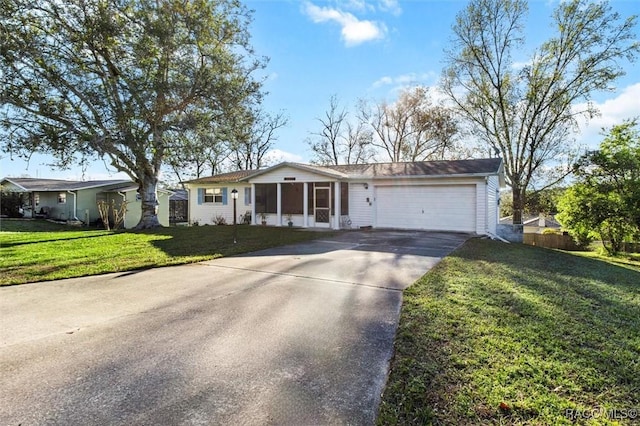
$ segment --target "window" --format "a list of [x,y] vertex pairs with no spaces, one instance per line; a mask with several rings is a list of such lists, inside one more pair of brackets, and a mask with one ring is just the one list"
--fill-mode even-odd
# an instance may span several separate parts
[[61,191],[58,195],[58,204],[65,204],[66,202],[66,193],[62,192]]
[[282,214],[303,214],[303,183],[283,183],[281,187],[282,195]]
[[40,198],[39,193],[34,193],[34,204],[35,206],[39,206],[40,202]]
[[222,189],[220,188],[206,188],[204,191],[204,203],[215,203],[222,204],[223,202],[223,198]]
[[257,214],[262,213],[270,213],[275,214],[277,211],[277,184],[255,184],[255,210]]
[[244,201],[245,205],[251,205],[251,188],[244,188]]

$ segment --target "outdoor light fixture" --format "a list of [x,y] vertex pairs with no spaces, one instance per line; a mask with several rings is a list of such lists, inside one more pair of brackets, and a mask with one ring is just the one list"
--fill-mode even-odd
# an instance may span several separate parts
[[363,185],[365,190],[369,189],[368,188],[368,183],[364,183]]
[[233,200],[233,214],[234,236],[234,244],[238,243],[237,242],[237,217],[236,206],[238,197],[238,193],[237,189],[234,188],[231,192],[231,196]]

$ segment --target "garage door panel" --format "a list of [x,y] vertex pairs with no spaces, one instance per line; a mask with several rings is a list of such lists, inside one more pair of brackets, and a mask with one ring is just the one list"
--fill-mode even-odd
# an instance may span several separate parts
[[412,229],[426,229],[475,232],[476,192],[475,185],[442,186],[430,185],[423,186],[389,187],[381,186],[376,188],[376,227],[382,227]]

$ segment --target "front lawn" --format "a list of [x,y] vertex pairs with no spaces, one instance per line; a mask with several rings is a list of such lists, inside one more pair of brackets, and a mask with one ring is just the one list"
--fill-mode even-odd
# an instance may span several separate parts
[[171,227],[139,232],[110,231],[70,227],[43,221],[1,220],[0,225],[0,285],[14,284],[83,276],[161,266],[190,263],[313,239],[327,234],[293,229],[238,225],[237,245],[233,243],[234,226]]
[[405,292],[391,373],[383,398],[378,419],[379,424],[423,425],[430,424],[463,425],[497,424],[540,425],[573,424],[629,424],[640,422],[640,269],[632,264],[619,265],[562,252],[528,246],[473,239],[444,260]]

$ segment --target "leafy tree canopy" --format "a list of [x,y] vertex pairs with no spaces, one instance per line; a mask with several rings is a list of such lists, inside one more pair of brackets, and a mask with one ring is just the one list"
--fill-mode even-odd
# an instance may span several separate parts
[[185,139],[179,136],[186,130],[195,131],[224,121],[235,109],[260,100],[260,83],[252,78],[253,72],[264,66],[264,59],[256,57],[249,43],[248,26],[251,14],[237,0],[51,0],[0,0],[0,30],[2,38],[0,53],[0,72],[3,82],[0,92],[0,121],[4,151],[27,157],[36,151],[54,155],[60,167],[68,167],[79,157],[105,157],[117,170],[125,172],[138,183],[142,202],[142,216],[138,228],[158,226],[156,189],[162,165],[170,154],[179,155]]
[[576,165],[577,183],[570,188],[560,200],[558,220],[578,239],[584,239],[587,235],[595,236],[601,239],[608,251],[615,252],[620,250],[623,242],[640,237],[640,132],[635,121],[628,121],[609,130],[598,150],[587,153]]

